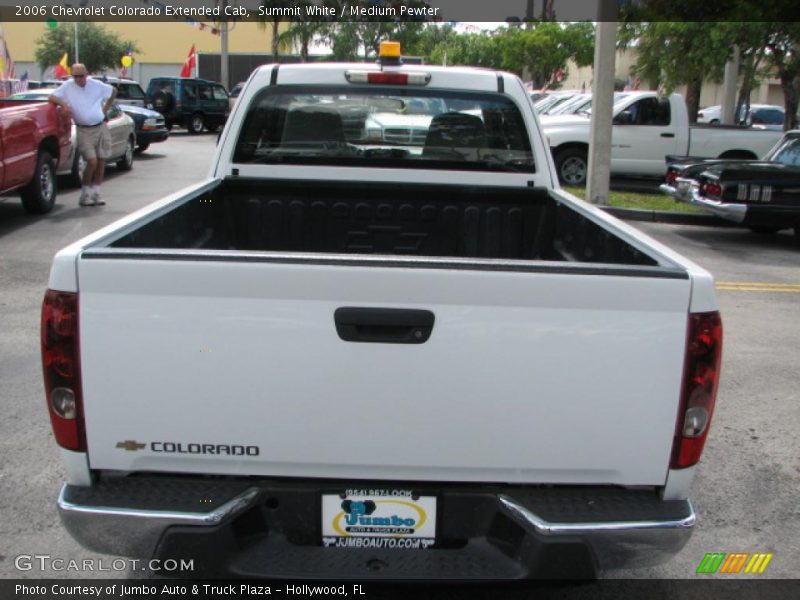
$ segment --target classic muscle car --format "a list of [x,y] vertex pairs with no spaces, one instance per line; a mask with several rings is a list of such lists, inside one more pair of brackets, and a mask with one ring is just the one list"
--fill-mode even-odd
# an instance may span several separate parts
[[783,229],[794,228],[795,236],[800,243],[800,130],[791,130],[760,160],[733,160],[721,159],[705,160],[696,158],[667,156],[666,183],[659,186],[661,190],[677,200],[698,206],[711,213],[728,220],[742,224],[759,233],[773,233]]

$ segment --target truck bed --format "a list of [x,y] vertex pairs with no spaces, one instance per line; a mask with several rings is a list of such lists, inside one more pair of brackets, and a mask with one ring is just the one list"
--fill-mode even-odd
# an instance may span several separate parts
[[187,199],[184,203],[126,233],[108,245],[113,248],[223,250],[383,255],[580,262],[638,266],[656,266],[655,260],[553,198],[546,190],[466,186],[404,185],[351,182],[312,182],[233,179],[223,181],[211,191]]
[[[84,399],[90,464],[93,469],[375,479],[597,484],[663,485],[669,463],[681,377],[690,281],[685,270],[658,262],[544,190],[493,187],[254,181],[223,181],[154,210],[84,249],[78,262]],[[220,447],[250,448],[253,456],[231,456],[197,450]],[[145,452],[119,451],[125,439],[150,444]]]

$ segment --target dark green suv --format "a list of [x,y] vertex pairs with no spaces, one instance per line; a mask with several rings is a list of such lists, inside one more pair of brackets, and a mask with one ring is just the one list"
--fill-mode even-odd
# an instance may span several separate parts
[[228,113],[229,95],[224,86],[220,83],[202,79],[175,77],[157,77],[150,80],[146,94],[148,106],[164,115],[167,129],[177,126],[185,127],[191,134],[199,134],[205,129],[213,133],[225,122]]

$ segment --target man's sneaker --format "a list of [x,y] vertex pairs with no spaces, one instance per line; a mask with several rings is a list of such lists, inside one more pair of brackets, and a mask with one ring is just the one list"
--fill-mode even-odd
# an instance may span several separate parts
[[94,190],[91,192],[91,196],[92,204],[95,205],[101,206],[107,204],[101,198],[99,190]]
[[83,187],[81,191],[79,202],[79,206],[90,206],[96,204],[96,202],[89,188]]

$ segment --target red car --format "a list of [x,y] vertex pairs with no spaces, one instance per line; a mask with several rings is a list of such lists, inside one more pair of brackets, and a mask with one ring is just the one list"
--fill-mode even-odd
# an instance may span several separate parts
[[30,213],[39,214],[49,212],[55,203],[57,188],[56,172],[70,157],[71,121],[60,108],[48,103],[0,100],[0,196],[19,190],[24,208]]

